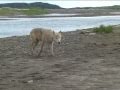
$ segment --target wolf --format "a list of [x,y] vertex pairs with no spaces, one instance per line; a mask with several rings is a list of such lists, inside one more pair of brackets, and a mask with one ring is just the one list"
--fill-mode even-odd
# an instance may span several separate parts
[[41,42],[40,50],[38,54],[38,56],[41,55],[41,54],[43,50],[44,45],[46,44],[50,45],[51,49],[50,47],[52,56],[54,56],[54,53],[53,48],[54,42],[57,42],[59,45],[61,42],[62,34],[61,30],[60,32],[56,32],[50,29],[42,28],[36,28],[32,29],[32,31],[30,32],[30,36],[32,43],[31,41],[32,50],[32,54],[33,56],[33,52],[38,43]]

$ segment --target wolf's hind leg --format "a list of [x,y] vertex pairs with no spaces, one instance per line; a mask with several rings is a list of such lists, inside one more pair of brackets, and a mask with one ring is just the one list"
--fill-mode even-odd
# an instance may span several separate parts
[[37,39],[35,42],[34,40],[31,44],[32,49],[31,54],[33,55],[34,50],[38,43]]

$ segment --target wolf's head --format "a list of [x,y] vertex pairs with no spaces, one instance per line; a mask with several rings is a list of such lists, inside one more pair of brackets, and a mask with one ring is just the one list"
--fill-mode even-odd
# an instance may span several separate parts
[[61,42],[62,36],[62,32],[60,30],[59,32],[55,32],[55,39],[54,37],[55,43],[56,41],[59,45]]

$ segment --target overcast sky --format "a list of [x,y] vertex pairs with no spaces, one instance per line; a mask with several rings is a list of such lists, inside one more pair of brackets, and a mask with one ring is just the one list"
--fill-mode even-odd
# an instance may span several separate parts
[[21,2],[25,2],[29,3],[34,2],[42,2],[54,4],[58,5],[64,8],[80,7],[92,7],[105,6],[120,5],[120,1],[118,0],[104,0],[106,1],[102,0],[96,0],[98,1],[93,0],[89,1],[91,0],[72,0],[74,1],[70,0],[0,0],[0,3],[6,3]]

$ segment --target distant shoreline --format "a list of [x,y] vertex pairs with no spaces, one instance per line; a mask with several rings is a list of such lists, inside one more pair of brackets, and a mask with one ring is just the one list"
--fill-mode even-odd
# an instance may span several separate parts
[[83,15],[77,14],[75,15],[68,15],[62,16],[64,15],[56,16],[46,16],[42,15],[30,16],[17,16],[19,15],[13,16],[0,16],[0,20],[14,20],[9,18],[48,18],[61,17],[89,17],[102,16],[120,16],[120,14],[116,14],[104,15]]
[[37,14],[33,15],[26,15],[22,14],[24,15],[20,14],[8,15],[1,15],[0,18],[40,18],[55,17],[85,17],[100,16],[116,16],[120,15],[120,11],[115,9],[116,10],[110,9],[83,9],[77,8],[79,9],[46,9],[47,13],[42,14],[38,14],[37,16]]

